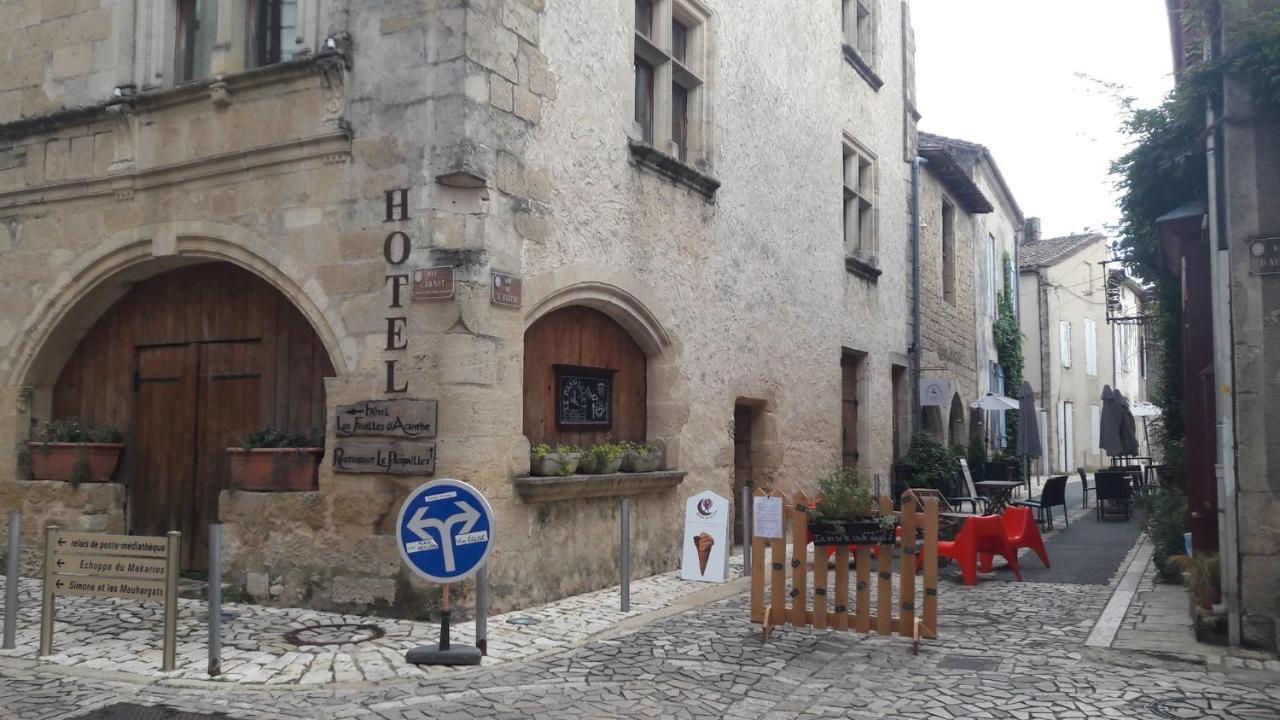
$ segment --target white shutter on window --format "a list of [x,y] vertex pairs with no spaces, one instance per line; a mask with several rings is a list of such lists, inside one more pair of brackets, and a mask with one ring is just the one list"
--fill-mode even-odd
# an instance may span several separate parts
[[1061,363],[1063,368],[1070,368],[1072,356],[1071,341],[1071,322],[1064,320],[1060,322],[1060,349]]
[[1090,405],[1091,431],[1091,449],[1096,452],[1100,450],[1100,431],[1101,405]]
[[1090,376],[1096,376],[1098,373],[1097,350],[1097,340],[1096,323],[1091,319],[1086,318],[1084,322],[1085,345],[1086,359],[1086,373]]

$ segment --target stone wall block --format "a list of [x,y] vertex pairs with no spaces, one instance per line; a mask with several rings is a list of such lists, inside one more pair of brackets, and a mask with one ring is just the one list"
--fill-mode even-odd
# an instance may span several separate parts
[[513,102],[515,115],[522,119],[534,123],[540,122],[542,114],[542,102],[540,98],[519,85],[513,87]]
[[518,47],[518,37],[512,32],[502,27],[480,13],[468,12],[466,18],[466,54],[473,61],[514,83],[518,82],[518,74],[516,66],[516,55]]
[[521,43],[518,66],[521,82],[532,92],[545,98],[552,99],[556,97],[556,77],[551,71],[546,57],[538,48],[526,43]]
[[525,40],[536,45],[539,41],[539,13],[522,3],[509,0],[503,3],[503,25],[513,31]]
[[496,109],[511,113],[514,109],[513,92],[513,84],[509,81],[494,73],[489,73],[489,101]]

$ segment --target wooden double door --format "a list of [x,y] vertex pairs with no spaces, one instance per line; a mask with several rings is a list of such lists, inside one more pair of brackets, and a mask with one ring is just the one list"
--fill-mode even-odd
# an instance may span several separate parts
[[235,447],[256,430],[270,425],[301,433],[324,427],[323,377],[333,375],[332,365],[314,330],[287,298],[253,274],[226,263],[209,263],[164,273],[136,285],[98,320],[66,364],[54,392],[54,415],[61,418],[77,416],[90,422],[115,425],[125,431],[127,447],[115,479],[128,485],[128,513],[131,533],[156,536],[175,529],[183,533],[182,555],[184,569],[206,570],[209,525],[217,521],[219,493],[228,486],[228,447]]
[[259,427],[262,338],[136,347],[133,445],[137,452],[130,492],[132,531],[144,535],[160,535],[171,529],[181,529],[188,541],[183,544],[183,566],[202,570],[207,563],[208,524],[215,522],[219,494],[228,479],[228,447],[235,447]]

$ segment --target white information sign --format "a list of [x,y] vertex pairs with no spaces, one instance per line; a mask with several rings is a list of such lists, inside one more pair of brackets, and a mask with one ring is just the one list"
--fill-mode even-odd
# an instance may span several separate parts
[[769,539],[777,539],[784,538],[783,511],[783,497],[765,497],[759,496],[753,498],[753,536]]
[[686,501],[686,515],[681,572],[682,579],[709,582],[724,582],[727,578],[728,560],[730,540],[728,536],[730,508],[728,499],[708,491],[693,496]]

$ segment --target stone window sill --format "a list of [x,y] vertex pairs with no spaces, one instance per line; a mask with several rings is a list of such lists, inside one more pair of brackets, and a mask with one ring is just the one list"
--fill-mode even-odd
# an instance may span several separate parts
[[646,143],[628,139],[628,146],[632,157],[637,164],[679,184],[699,192],[708,200],[712,200],[721,183],[715,178],[700,171],[676,158],[666,154]]
[[883,271],[877,267],[874,263],[855,256],[846,256],[845,261],[846,269],[849,273],[875,283]]
[[514,478],[515,487],[522,500],[529,503],[630,496],[662,492],[679,485],[687,474],[683,471],[663,470],[644,473],[619,473],[599,475],[581,475],[545,477],[521,476]]
[[846,43],[842,47],[843,55],[845,59],[870,86],[874,90],[878,92],[885,82],[879,77],[871,67],[859,54],[853,47]]

